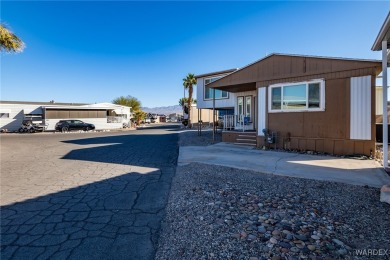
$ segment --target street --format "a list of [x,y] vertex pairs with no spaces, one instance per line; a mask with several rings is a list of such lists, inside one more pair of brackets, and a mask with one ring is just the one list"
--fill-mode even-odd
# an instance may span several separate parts
[[92,133],[69,133],[17,134],[1,135],[1,259],[122,259],[154,259],[161,219],[164,215],[172,178],[175,171],[178,153],[176,126],[167,127],[147,128],[135,131]]

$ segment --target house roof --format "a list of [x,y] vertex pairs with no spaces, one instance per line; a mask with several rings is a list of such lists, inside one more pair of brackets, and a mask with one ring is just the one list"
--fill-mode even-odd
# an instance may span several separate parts
[[203,74],[195,75],[195,78],[201,78],[210,76],[215,75],[230,73],[235,71],[239,69],[237,68],[233,69],[231,69],[219,71],[207,73]]
[[387,49],[389,49],[390,45],[390,12],[389,12],[381,28],[373,45],[371,49],[371,50],[376,51],[382,50],[382,41],[386,40],[387,42]]
[[333,57],[315,56],[288,54],[273,53],[242,68],[207,85],[212,88],[227,90],[231,92],[247,91],[256,89],[256,83],[265,86],[272,84],[286,82],[303,81],[312,78],[322,78],[326,75],[356,70],[366,70],[367,75],[373,74],[372,70],[374,70],[375,74],[379,74],[381,66],[381,61],[377,60],[356,59]]
[[85,103],[70,103],[52,102],[41,102],[23,101],[0,101],[0,104],[15,104],[32,105],[60,105],[73,106],[88,105]]
[[47,110],[111,110],[116,108],[102,107],[97,107],[79,106],[42,106]]
[[98,107],[115,108],[123,108],[121,107],[132,108],[127,106],[115,104],[106,102],[104,103],[100,103],[84,105],[84,107]]

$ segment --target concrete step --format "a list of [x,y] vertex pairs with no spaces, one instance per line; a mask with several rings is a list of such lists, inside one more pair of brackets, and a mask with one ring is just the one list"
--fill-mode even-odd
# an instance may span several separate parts
[[257,143],[249,143],[237,142],[233,144],[237,145],[250,146],[254,146],[255,148],[256,144]]
[[237,138],[236,141],[239,142],[255,142],[256,144],[257,140],[256,139],[244,138]]
[[238,135],[237,139],[238,138],[251,139],[256,139],[257,137],[256,136],[244,135]]

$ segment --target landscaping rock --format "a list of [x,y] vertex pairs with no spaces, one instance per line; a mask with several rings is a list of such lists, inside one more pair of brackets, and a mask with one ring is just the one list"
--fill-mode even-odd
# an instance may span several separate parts
[[[356,249],[373,248],[388,248],[390,230],[382,227],[390,227],[390,205],[378,202],[378,190],[374,188],[356,186],[339,183],[310,180],[272,175],[220,166],[192,163],[184,166],[179,166],[172,182],[172,187],[166,211],[166,217],[162,224],[156,259],[250,259],[251,257],[261,259],[345,259]],[[234,221],[229,226],[224,219]],[[204,220],[200,221],[198,216],[203,216]],[[209,252],[213,252],[214,256],[210,257]],[[231,219],[224,218],[229,215]]]
[[386,202],[386,203],[390,204],[390,185],[384,185],[381,189],[380,197],[380,201],[382,202]]

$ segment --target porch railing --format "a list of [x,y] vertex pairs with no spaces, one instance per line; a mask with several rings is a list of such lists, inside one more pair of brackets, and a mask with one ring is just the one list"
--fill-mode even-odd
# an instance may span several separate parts
[[112,116],[107,116],[107,123],[122,123],[124,121],[123,118],[124,117]]
[[243,131],[247,130],[250,122],[245,122],[248,121],[248,118],[244,117],[246,116],[242,114],[240,115],[224,115],[223,120],[223,130],[230,130],[239,129]]
[[224,115],[223,120],[223,130],[233,130],[235,126],[235,120],[234,115]]

